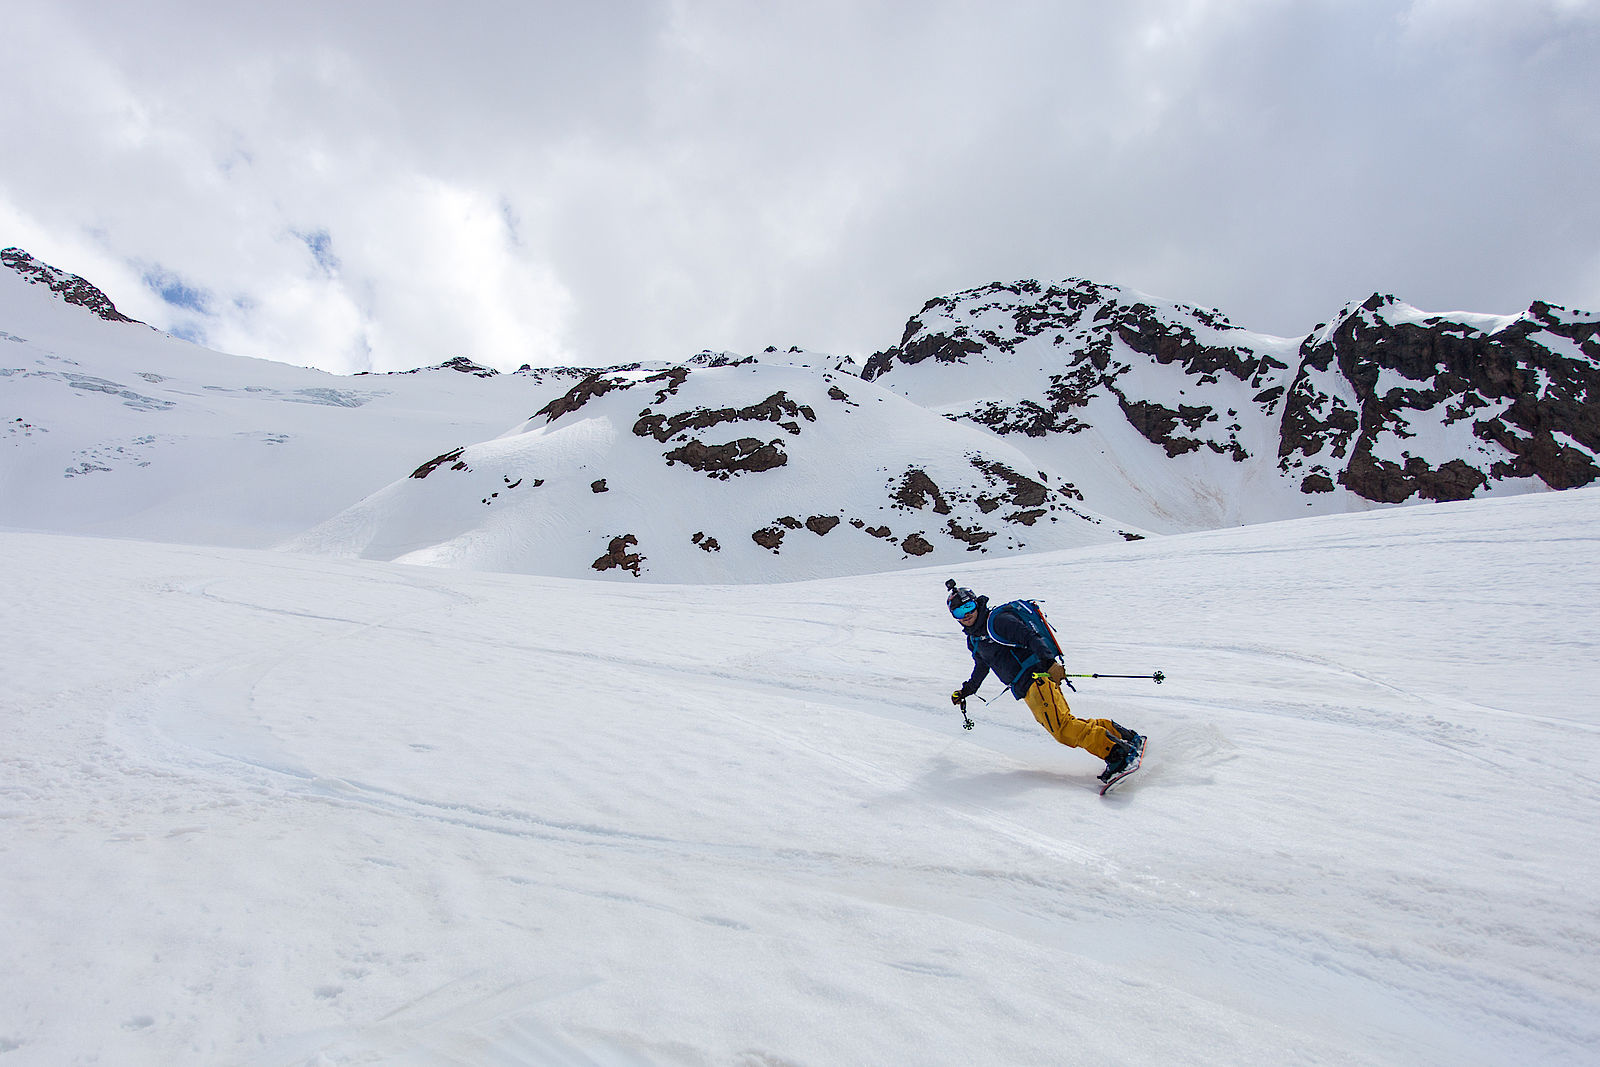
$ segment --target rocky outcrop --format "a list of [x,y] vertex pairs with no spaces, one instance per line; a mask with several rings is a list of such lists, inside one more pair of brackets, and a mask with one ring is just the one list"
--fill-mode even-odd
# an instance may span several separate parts
[[463,446],[436,457],[422,464],[411,473],[410,477],[414,479],[425,479],[440,467],[446,464],[452,464],[452,469],[463,471],[471,470],[468,464],[461,459],[465,450]]
[[631,549],[639,543],[634,534],[623,534],[610,539],[607,552],[595,560],[591,566],[596,571],[602,572],[613,569],[622,569],[628,571],[637,577],[641,574],[641,568],[647,557]]
[[447,370],[483,378],[489,378],[497,376],[499,372],[492,368],[480,364],[465,356],[456,356],[430,369],[435,370]]
[[668,465],[682,463],[694,470],[722,479],[745,473],[755,473],[783,466],[788,462],[788,456],[776,440],[765,442],[755,438],[742,438],[715,445],[707,445],[695,439],[662,454]]
[[[1285,501],[1322,498],[1340,489],[1375,503],[1462,499],[1520,478],[1558,489],[1590,484],[1600,477],[1600,317],[1536,302],[1522,316],[1429,315],[1380,294],[1349,308],[1302,340],[1246,333],[1217,312],[1145,297],[1075,278],[1052,286],[1030,281],[991,285],[930,301],[908,322],[899,345],[870,357],[861,375],[911,396],[936,395],[951,415],[1048,448],[1043,454],[1060,460],[1062,449],[1052,445],[1094,428],[1111,441],[1118,420],[1154,446],[1181,471],[1184,490],[1226,514],[1229,485],[1270,486]],[[950,405],[951,382],[967,381],[973,403]],[[1242,467],[1241,475],[1223,478],[1208,456]]]
[[143,324],[121,313],[105,293],[84,279],[39,261],[21,248],[11,247],[0,250],[0,264],[13,270],[33,284],[42,284],[70,304],[83,307],[106,321]]
[[[1013,357],[1024,349],[1043,365],[1043,373],[1028,393],[1004,401],[980,400],[962,416],[997,432],[1036,438],[1080,432],[1091,425],[1087,410],[1095,400],[1113,399],[1130,425],[1173,457],[1204,448],[1242,462],[1250,457],[1240,438],[1239,408],[1231,393],[1205,404],[1208,388],[1222,382],[1243,383],[1255,396],[1255,404],[1269,412],[1284,390],[1280,378],[1288,366],[1271,353],[1252,346],[1245,333],[1218,312],[1182,305],[1163,305],[1112,286],[1074,279],[1048,286],[1032,280],[996,284],[933,300],[908,322],[900,344],[870,357],[861,374],[870,381],[933,359],[940,363],[999,366],[1018,362]],[[1165,377],[1188,384],[1192,400],[1174,405],[1176,390],[1151,393],[1140,367],[1166,368]]]
[[1325,491],[1335,481],[1369,500],[1396,504],[1414,497],[1436,501],[1466,499],[1493,482],[1534,477],[1553,490],[1588,485],[1600,476],[1600,317],[1539,302],[1517,317],[1424,315],[1388,296],[1375,294],[1307,337],[1284,411],[1279,456],[1282,471],[1301,475],[1305,492]]
[[906,471],[892,495],[895,502],[903,508],[918,509],[931,505],[934,512],[941,515],[948,514],[951,509],[940,489],[922,469],[913,468]]
[[627,377],[620,374],[603,372],[592,372],[566,393],[551,401],[534,414],[534,418],[544,417],[547,423],[552,423],[567,414],[580,410],[590,401],[604,396],[615,389],[631,387],[634,383]]
[[824,536],[841,523],[841,518],[836,515],[813,515],[808,518],[805,523],[806,528],[819,536]]
[[[724,423],[762,421],[775,423],[792,435],[800,434],[799,419],[803,417],[807,422],[816,422],[815,411],[808,406],[796,403],[780,390],[758,403],[739,408],[725,408],[715,409],[697,408],[667,416],[647,410],[634,425],[633,432],[638,436],[651,436],[664,443],[685,431],[707,429]],[[657,396],[656,405],[664,402],[665,396]]]

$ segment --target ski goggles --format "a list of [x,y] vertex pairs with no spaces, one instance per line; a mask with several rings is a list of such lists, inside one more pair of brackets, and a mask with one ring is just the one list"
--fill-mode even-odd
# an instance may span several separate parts
[[968,601],[951,609],[951,613],[953,617],[959,620],[965,619],[974,613],[978,607],[976,601]]

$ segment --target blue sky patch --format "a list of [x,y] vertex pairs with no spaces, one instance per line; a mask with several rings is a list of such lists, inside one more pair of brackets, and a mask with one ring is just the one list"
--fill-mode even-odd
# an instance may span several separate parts
[[166,332],[175,337],[199,345],[205,345],[207,340],[207,333],[198,322],[192,320],[172,325]]
[[334,277],[342,265],[332,250],[331,234],[325,229],[309,232],[296,231],[295,235],[304,243],[318,265],[328,277]]
[[191,285],[175,273],[164,268],[156,267],[145,271],[142,281],[168,304],[204,315],[210,315],[210,295],[207,291]]

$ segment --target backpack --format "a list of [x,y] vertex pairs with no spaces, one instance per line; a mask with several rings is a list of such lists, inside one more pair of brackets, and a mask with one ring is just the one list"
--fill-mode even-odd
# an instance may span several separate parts
[[1020,599],[1004,603],[990,609],[987,627],[988,637],[997,643],[1011,647],[1019,647],[1003,640],[996,635],[994,628],[994,621],[997,614],[1005,612],[1021,619],[1042,638],[1046,646],[1053,651],[1056,658],[1061,658],[1063,653],[1053,631],[1038,604],[1032,600]]

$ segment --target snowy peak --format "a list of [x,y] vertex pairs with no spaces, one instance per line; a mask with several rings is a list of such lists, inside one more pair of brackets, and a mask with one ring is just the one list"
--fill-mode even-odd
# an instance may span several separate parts
[[1302,344],[1298,371],[1283,415],[1280,468],[1300,477],[1305,492],[1330,492],[1335,481],[1376,502],[1397,503],[1415,496],[1431,500],[1465,499],[1498,484],[1533,478],[1553,490],[1587,485],[1600,476],[1600,316],[1537,302],[1519,316],[1424,313],[1389,296],[1375,294],[1314,331]]
[[[499,372],[495,369],[478,363],[466,356],[458,356],[429,367],[389,373],[406,374],[410,375],[434,371],[452,371],[482,378],[491,378],[497,376]],[[364,375],[371,372],[360,372]]]
[[[1221,313],[1173,303],[1079,278],[1047,286],[1032,280],[987,286],[929,302],[907,325],[901,344],[871,357],[862,373],[869,381],[895,372],[890,387],[905,383],[919,395],[930,391],[923,377],[913,382],[901,369],[932,359],[935,364],[962,364],[981,373],[961,375],[975,399],[991,389],[988,383],[1023,386],[1017,395],[1003,399],[978,399],[965,415],[999,433],[1042,437],[1054,433],[1074,434],[1085,428],[1085,414],[1096,399],[1111,398],[1131,426],[1173,456],[1203,448],[1242,457],[1245,448],[1223,414],[1236,405],[1242,385],[1259,405],[1271,405],[1282,391],[1285,362],[1276,355],[1283,345],[1268,345],[1228,321]],[[1226,396],[1204,397],[1197,394],[1224,381]]]
[[106,321],[134,323],[139,322],[119,312],[106,294],[83,278],[51,266],[35,258],[21,248],[11,247],[0,250],[0,264],[14,271],[31,283],[44,285],[67,303],[83,307]]
[[907,325],[901,344],[872,356],[862,374],[957,419],[975,423],[1015,441],[1040,463],[1058,470],[1082,490],[1087,507],[1160,532],[1280,517],[1282,509],[1264,511],[1248,497],[1250,472],[1276,457],[1277,441],[1268,428],[1287,385],[1298,339],[1274,338],[1240,329],[1218,313],[1080,279],[1047,285],[1031,280],[983,287],[930,302]]
[[1008,437],[1082,486],[1090,507],[1159,530],[1188,529],[1354,508],[1412,500],[1453,500],[1496,489],[1570,488],[1599,478],[1600,408],[1596,401],[1597,316],[1536,302],[1524,315],[1429,314],[1381,293],[1351,306],[1301,340],[1243,331],[1221,314],[1075,278],[1047,286],[1035,281],[991,285],[931,301],[908,323],[900,344],[869,359],[863,376]]

